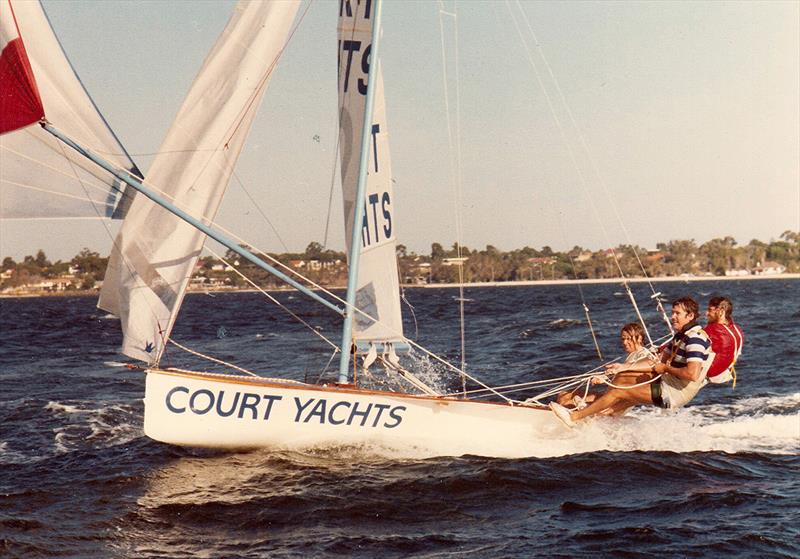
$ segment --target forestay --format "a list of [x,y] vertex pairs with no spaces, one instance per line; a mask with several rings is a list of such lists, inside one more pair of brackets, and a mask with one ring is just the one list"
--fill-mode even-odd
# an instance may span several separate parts
[[[369,155],[368,178],[363,203],[364,217],[361,232],[361,252],[357,283],[356,307],[379,322],[375,323],[360,314],[355,314],[354,335],[355,341],[396,341],[403,338],[403,330],[399,294],[399,282],[396,255],[396,227],[388,133],[382,77],[379,65],[377,75]],[[363,126],[370,56],[373,18],[371,1],[356,2],[356,0],[339,2],[338,43],[341,169],[346,233],[349,247],[354,216],[353,207],[357,188],[361,131]]]
[[77,142],[99,154],[114,164],[138,174],[137,170],[88,95],[62,49],[39,2],[0,0],[0,133],[0,218],[123,217],[133,194],[122,196],[123,186],[106,172],[75,152],[64,148],[56,139],[36,124],[41,117],[45,118]]
[[[298,5],[295,1],[242,2],[238,3],[228,24],[209,55],[194,82],[148,174],[147,183],[189,214],[207,223],[213,221],[275,65],[285,45]],[[121,318],[124,337],[122,351],[128,356],[154,364],[160,359],[205,238],[203,233],[140,196],[133,204],[116,240],[98,305]]]

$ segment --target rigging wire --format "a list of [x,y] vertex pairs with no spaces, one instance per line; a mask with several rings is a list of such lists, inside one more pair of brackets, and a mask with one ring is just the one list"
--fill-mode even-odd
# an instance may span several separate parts
[[[657,302],[657,307],[668,326],[670,332],[673,332],[653,285],[634,244],[632,244],[628,230],[620,216],[616,205],[601,174],[584,135],[579,127],[572,111],[548,60],[538,40],[528,17],[519,0],[515,0],[518,9],[535,44],[551,80],[558,94],[564,109],[577,136],[595,177],[602,188],[606,200],[610,203],[617,221],[621,228],[645,277],[653,295]],[[611,245],[607,232],[599,215],[593,199],[589,194],[588,186],[583,175],[578,166],[572,150],[567,142],[561,123],[556,114],[549,95],[545,89],[539,73],[538,66],[534,63],[528,44],[523,37],[508,0],[505,1],[535,73],[568,151],[578,173],[581,184],[586,192],[594,214],[607,240]],[[648,339],[652,341],[647,327],[639,311],[628,285],[627,279],[622,269],[616,251],[611,247],[612,255],[644,329]]]
[[[466,371],[465,326],[464,305],[465,301],[462,242],[462,227],[460,211],[462,178],[460,94],[457,3],[454,3],[452,12],[445,11],[444,1],[440,0],[439,21],[442,55],[443,83],[444,99],[447,121],[448,143],[450,156],[451,178],[454,193],[453,197],[456,232],[456,254],[458,261],[459,289],[460,341],[461,352],[461,370]],[[448,86],[446,49],[444,39],[444,29],[443,16],[448,16],[453,20],[454,48],[455,52],[453,65],[455,69],[455,141],[453,131],[449,101],[450,94]],[[466,395],[466,378],[462,374],[462,393]]]
[[172,338],[170,337],[168,341],[180,349],[194,355],[241,372],[254,377],[259,377],[259,375],[241,367],[231,363],[210,356],[191,349],[177,342]]
[[[65,145],[58,139],[56,143],[59,147],[62,157],[69,162],[70,168],[74,172],[74,177],[83,189],[87,199],[98,216],[99,220],[103,225],[105,231],[111,242],[113,252],[119,254],[121,263],[132,278],[135,274],[133,265],[125,257],[122,250],[117,241],[118,237],[111,232],[109,220],[102,216],[94,200],[91,198],[83,180],[78,175],[75,164],[68,156],[65,149]],[[158,326],[159,333],[162,337],[161,341],[162,345],[162,353],[167,341],[163,335],[163,330],[158,320],[158,316],[149,299],[145,297],[145,302],[151,315]],[[112,184],[112,188],[123,194],[123,190]],[[136,174],[129,170],[123,169],[128,174]],[[136,176],[143,181],[143,177]],[[106,269],[106,274],[108,273],[108,269]]]
[[334,354],[340,350],[337,344],[327,338],[314,327],[284,305],[274,297],[233,266],[227,260],[211,249],[206,246],[206,249],[229,267],[234,270],[235,273],[241,277],[272,302],[310,330],[318,337],[329,345],[334,348]]
[[256,201],[247,188],[234,169],[233,174],[232,175],[236,182],[262,217],[270,227],[286,253],[290,251],[277,229],[258,203]]

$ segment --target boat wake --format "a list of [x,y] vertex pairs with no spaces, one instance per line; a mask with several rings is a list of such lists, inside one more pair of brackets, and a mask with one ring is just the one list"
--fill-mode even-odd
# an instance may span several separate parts
[[[748,398],[731,403],[689,407],[673,411],[640,408],[621,418],[603,418],[587,422],[570,431],[559,424],[545,427],[525,445],[520,445],[517,437],[500,433],[481,448],[472,440],[469,454],[496,458],[546,458],[603,451],[620,452],[648,451],[685,453],[694,452],[758,453],[788,455],[800,453],[800,392],[791,395]],[[445,455],[456,456],[467,454],[455,440],[451,445],[442,445],[434,449],[415,446],[392,446],[366,444],[350,447],[307,448],[301,451],[306,454],[335,456],[343,453],[354,459],[359,456],[366,460],[377,457],[388,459],[422,459]]]
[[619,451],[669,451],[674,452],[719,451],[731,453],[752,452],[772,454],[796,454],[800,449],[800,392],[788,395],[746,398],[731,403],[691,406],[674,411],[659,410],[640,408],[621,418],[599,419],[578,427],[568,434],[569,438],[564,441],[564,454],[569,454],[602,450]]

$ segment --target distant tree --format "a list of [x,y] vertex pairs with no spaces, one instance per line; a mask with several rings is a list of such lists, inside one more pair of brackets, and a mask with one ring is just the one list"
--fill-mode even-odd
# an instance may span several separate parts
[[431,248],[431,258],[435,260],[442,260],[445,256],[445,251],[440,243],[432,243]]
[[15,268],[17,264],[12,257],[5,257],[2,262],[2,269],[3,271],[10,270]]
[[320,243],[316,242],[311,242],[306,248],[304,253],[306,258],[311,259],[319,259],[323,252],[324,248]]
[[43,250],[38,250],[34,261],[37,266],[41,269],[48,268],[51,264],[47,258]]
[[71,261],[72,265],[80,270],[84,274],[91,275],[95,280],[103,278],[108,259],[101,257],[98,253],[87,248],[83,248]]

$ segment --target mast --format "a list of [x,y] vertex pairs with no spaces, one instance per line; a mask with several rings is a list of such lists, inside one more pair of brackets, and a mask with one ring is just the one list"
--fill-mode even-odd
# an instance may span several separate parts
[[120,170],[87,149],[81,146],[63,134],[44,120],[41,125],[44,129],[88,159],[92,161],[154,202],[231,250],[320,303],[339,314],[345,315],[345,310],[328,301],[270,265],[251,252],[241,247],[237,243],[211,228],[188,214],[157,194],[151,191],[139,181],[128,174]]
[[355,307],[355,303],[361,242],[361,232],[365,210],[364,200],[367,178],[367,170],[369,159],[369,146],[372,122],[372,116],[378,69],[378,56],[382,0],[374,0],[374,8],[370,56],[371,60],[369,67],[363,124],[362,129],[358,180],[355,201],[353,205],[354,218],[352,223],[351,242],[349,249],[349,261],[348,280],[344,320],[342,332],[341,352],[338,382],[343,384],[347,382]]

